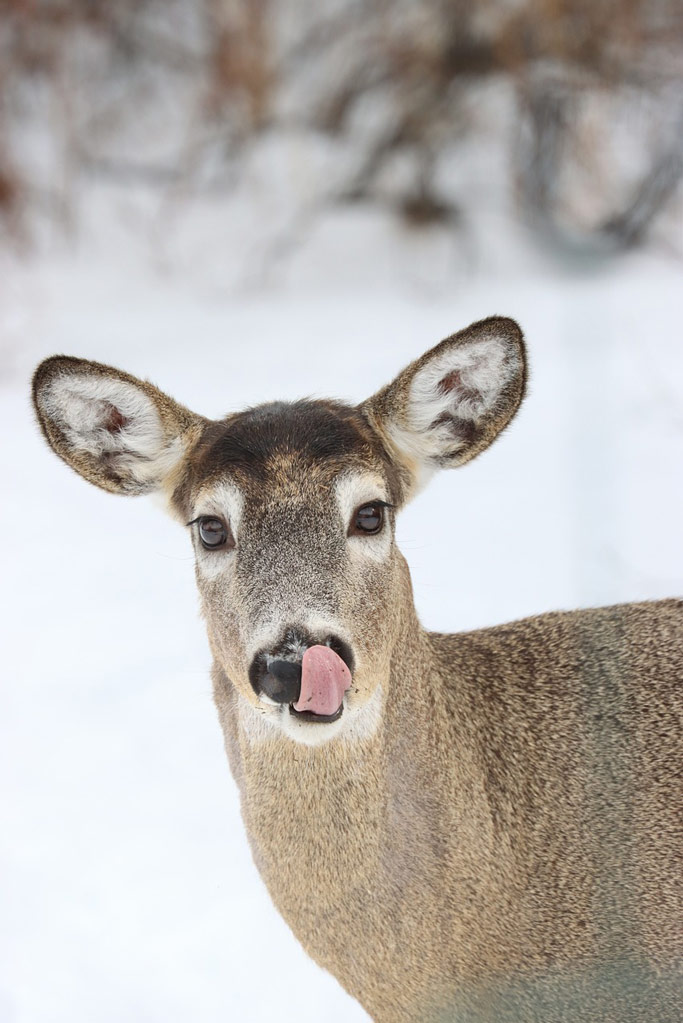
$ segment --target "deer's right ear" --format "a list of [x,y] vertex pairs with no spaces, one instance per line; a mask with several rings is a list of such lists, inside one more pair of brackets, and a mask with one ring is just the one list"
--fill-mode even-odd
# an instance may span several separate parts
[[50,446],[69,466],[90,482],[112,493],[131,494],[149,493],[167,487],[173,478],[196,427],[205,421],[175,402],[152,385],[116,369],[93,362],[65,356],[55,356],[45,360],[38,366],[33,379],[33,400],[39,423]]
[[490,445],[515,414],[523,397],[526,379],[526,359],[522,333],[515,320],[493,316],[450,336],[410,365],[390,384],[359,407],[383,439],[384,445],[400,469],[405,481],[407,498],[422,486],[437,467],[457,467],[470,460]]

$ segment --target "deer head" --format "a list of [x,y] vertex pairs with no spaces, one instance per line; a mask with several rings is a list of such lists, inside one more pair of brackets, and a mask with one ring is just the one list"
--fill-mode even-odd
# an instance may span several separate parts
[[115,494],[161,493],[171,513],[190,528],[196,557],[196,575],[214,659],[238,693],[254,734],[277,735],[311,745],[374,730],[379,719],[397,635],[404,625],[400,608],[412,604],[407,568],[394,542],[394,516],[439,467],[458,467],[486,448],[509,422],[522,400],[526,373],[522,334],[513,320],[492,317],[451,336],[406,368],[393,382],[356,408],[332,400],[265,404],[213,422],[190,412],[150,384],[113,368],[75,358],[54,355],[39,366],[34,378],[34,402],[41,428],[54,451],[85,479]]

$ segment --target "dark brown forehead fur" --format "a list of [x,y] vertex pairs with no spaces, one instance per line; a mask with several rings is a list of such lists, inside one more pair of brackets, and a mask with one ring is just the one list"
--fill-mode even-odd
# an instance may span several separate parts
[[378,461],[387,479],[392,502],[400,501],[400,479],[378,436],[358,409],[333,400],[301,400],[292,403],[274,402],[251,408],[222,420],[208,423],[188,457],[187,470],[174,495],[174,502],[184,511],[188,510],[190,496],[195,489],[208,481],[229,475],[245,488],[254,483],[263,484],[273,479],[278,466],[296,465],[303,472],[322,473],[328,477],[354,464],[359,468],[377,467]]

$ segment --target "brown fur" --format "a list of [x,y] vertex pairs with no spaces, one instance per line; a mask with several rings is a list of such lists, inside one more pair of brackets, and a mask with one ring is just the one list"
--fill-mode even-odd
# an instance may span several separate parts
[[[210,424],[128,375],[79,360],[49,359],[36,373],[36,405],[46,437],[61,457],[97,485],[116,490],[92,453],[85,458],[45,416],[40,387],[72,369],[133,383],[155,402],[167,431],[181,440],[182,460],[160,481],[179,517],[195,514],[206,482],[234,484],[243,496],[236,554],[197,552],[197,573],[214,661],[215,700],[254,858],[276,905],[312,958],[331,971],[379,1023],[672,1023],[680,1017],[682,953],[680,792],[675,765],[680,751],[680,703],[677,699],[683,660],[683,604],[674,600],[547,615],[462,635],[427,634],[416,619],[407,565],[393,543],[393,513],[388,513],[389,554],[372,560],[356,538],[353,557],[335,497],[337,481],[362,468],[398,505],[414,490],[421,443],[436,464],[465,462],[493,440],[518,409],[526,377],[521,334],[513,322],[494,318],[451,337],[408,368],[391,385],[355,410],[330,401],[265,406]],[[248,679],[253,637],[277,608],[281,623],[295,624],[309,606],[344,626],[356,660],[349,705],[362,717],[381,695],[377,727],[308,747],[266,723],[282,710],[263,706]],[[466,405],[480,394],[456,365],[434,383],[436,399],[454,401],[424,427],[411,451],[399,450],[395,425],[410,431],[413,380],[421,368],[493,332],[516,367],[485,416],[473,419]],[[100,424],[106,432],[121,429],[116,407]],[[467,426],[451,432],[448,419]]]
[[455,637],[423,633],[411,611],[406,571],[401,637],[392,653],[405,685],[392,686],[378,736],[360,748],[320,747],[293,763],[286,740],[254,750],[238,731],[234,691],[218,668],[214,672],[215,697],[254,855],[275,903],[309,953],[340,980],[377,1021],[577,1021],[675,1023],[680,1011],[681,899],[680,792],[673,767],[680,754],[680,722],[675,709],[683,635],[683,604],[672,601],[548,615]]

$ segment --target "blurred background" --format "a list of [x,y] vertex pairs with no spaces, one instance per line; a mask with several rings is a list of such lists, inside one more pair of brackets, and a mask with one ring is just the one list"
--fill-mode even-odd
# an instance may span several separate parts
[[[197,253],[213,255],[213,277],[222,288],[294,276],[304,250],[324,245],[320,235],[334,236],[331,222],[372,213],[376,232],[384,220],[409,251],[420,235],[442,235],[439,274],[451,289],[454,272],[481,258],[510,215],[557,255],[602,258],[647,241],[664,251],[681,246],[671,227],[681,203],[683,104],[681,89],[682,8],[676,0],[373,0],[279,0],[42,0],[4,0],[0,6],[0,204],[7,233],[25,247],[43,247],[67,236],[104,237],[112,222],[159,260],[197,270]],[[242,245],[225,245],[237,233]],[[329,283],[321,269],[315,283]]]
[[28,401],[30,375],[39,359],[59,351],[107,362],[149,379],[198,412],[215,416],[267,399],[330,395],[359,402],[443,336],[493,312],[517,317],[526,333],[532,363],[529,396],[514,425],[490,451],[461,471],[443,474],[401,515],[398,538],[411,566],[418,609],[426,627],[453,632],[559,608],[679,594],[683,569],[680,538],[683,350],[680,341],[683,241],[683,9],[677,0],[319,0],[0,0],[0,362],[4,667],[0,727],[5,828],[1,837],[0,1023],[217,1023],[225,1021],[359,1021],[367,1018],[330,977],[313,966],[274,911],[253,866],[210,697],[208,650],[198,612],[189,539],[148,502],[120,500],[89,487],[58,462],[39,437]]

